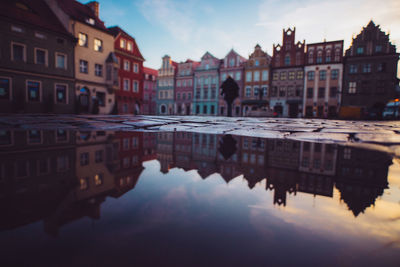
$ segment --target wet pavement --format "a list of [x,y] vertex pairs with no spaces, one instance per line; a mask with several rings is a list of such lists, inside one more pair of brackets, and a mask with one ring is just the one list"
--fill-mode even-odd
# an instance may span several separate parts
[[400,266],[400,161],[398,157],[398,122],[357,122],[309,120],[201,117],[109,116],[19,116],[0,117],[0,266]]

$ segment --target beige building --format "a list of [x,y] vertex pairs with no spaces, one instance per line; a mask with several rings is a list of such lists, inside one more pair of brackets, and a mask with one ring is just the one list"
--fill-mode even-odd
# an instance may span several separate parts
[[115,99],[114,90],[118,88],[118,63],[114,53],[114,38],[108,31],[103,22],[99,17],[99,2],[91,2],[85,5],[73,0],[66,0],[60,1],[50,0],[46,0],[52,9],[63,24],[65,28],[77,38],[77,42],[74,53],[75,75],[76,80],[75,89],[75,94],[77,98],[77,106],[76,108],[79,113],[110,114],[113,110],[115,105]]

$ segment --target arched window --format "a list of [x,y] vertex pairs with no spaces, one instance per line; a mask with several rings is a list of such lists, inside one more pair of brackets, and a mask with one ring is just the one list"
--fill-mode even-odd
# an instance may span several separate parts
[[311,50],[308,54],[308,63],[311,64],[313,63],[314,52],[312,51]]
[[284,64],[287,66],[291,64],[291,59],[289,54],[286,54],[284,61]]
[[326,52],[326,63],[327,63],[331,62],[331,51],[329,48]]
[[320,49],[317,53],[317,58],[316,63],[322,63],[322,52]]

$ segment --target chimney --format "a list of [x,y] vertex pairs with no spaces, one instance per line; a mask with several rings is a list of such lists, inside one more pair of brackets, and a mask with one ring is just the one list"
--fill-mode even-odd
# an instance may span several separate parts
[[99,2],[95,1],[93,1],[86,4],[86,5],[92,9],[98,19],[99,17]]

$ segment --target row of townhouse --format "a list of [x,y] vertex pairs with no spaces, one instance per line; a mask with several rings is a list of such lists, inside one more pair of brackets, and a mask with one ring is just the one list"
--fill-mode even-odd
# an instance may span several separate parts
[[16,113],[20,112],[37,113],[88,113],[99,114],[122,113],[137,114],[149,109],[150,101],[143,101],[144,95],[144,82],[155,84],[154,70],[143,68],[143,57],[134,38],[118,27],[107,28],[99,16],[99,3],[94,1],[86,4],[82,4],[74,0],[5,0],[0,3],[0,32],[2,36],[0,43],[0,113]]
[[220,93],[220,86],[229,76],[235,80],[240,90],[239,95],[232,105],[232,115],[237,116],[251,116],[253,110],[269,110],[277,116],[288,117],[308,117],[333,118],[346,115],[344,110],[354,108],[361,110],[383,109],[386,103],[397,96],[396,89],[398,85],[397,66],[399,56],[394,45],[389,41],[389,34],[385,34],[380,28],[371,21],[353,40],[350,48],[344,53],[343,40],[330,41],[308,44],[296,41],[295,37],[296,29],[284,29],[282,44],[273,45],[273,56],[270,56],[257,44],[247,60],[232,49],[223,59],[218,59],[208,52],[203,55],[200,62],[189,60],[179,63],[173,62],[168,54],[162,58],[162,67],[158,70],[157,91],[157,115],[200,115],[223,116],[227,114],[227,106]]
[[[274,204],[287,206],[287,194],[305,193],[316,196],[333,197],[334,186],[340,191],[341,198],[356,217],[372,205],[388,186],[388,169],[391,163],[390,156],[381,152],[355,148],[338,146],[334,144],[326,144],[289,140],[269,139],[254,137],[206,134],[185,132],[165,132],[156,134],[157,138],[156,156],[160,163],[160,171],[165,174],[175,167],[188,171],[196,170],[202,179],[207,179],[218,174],[228,184],[234,179],[242,176],[250,190],[266,178],[265,189],[274,191],[273,200]],[[358,195],[353,192],[364,192]]]

